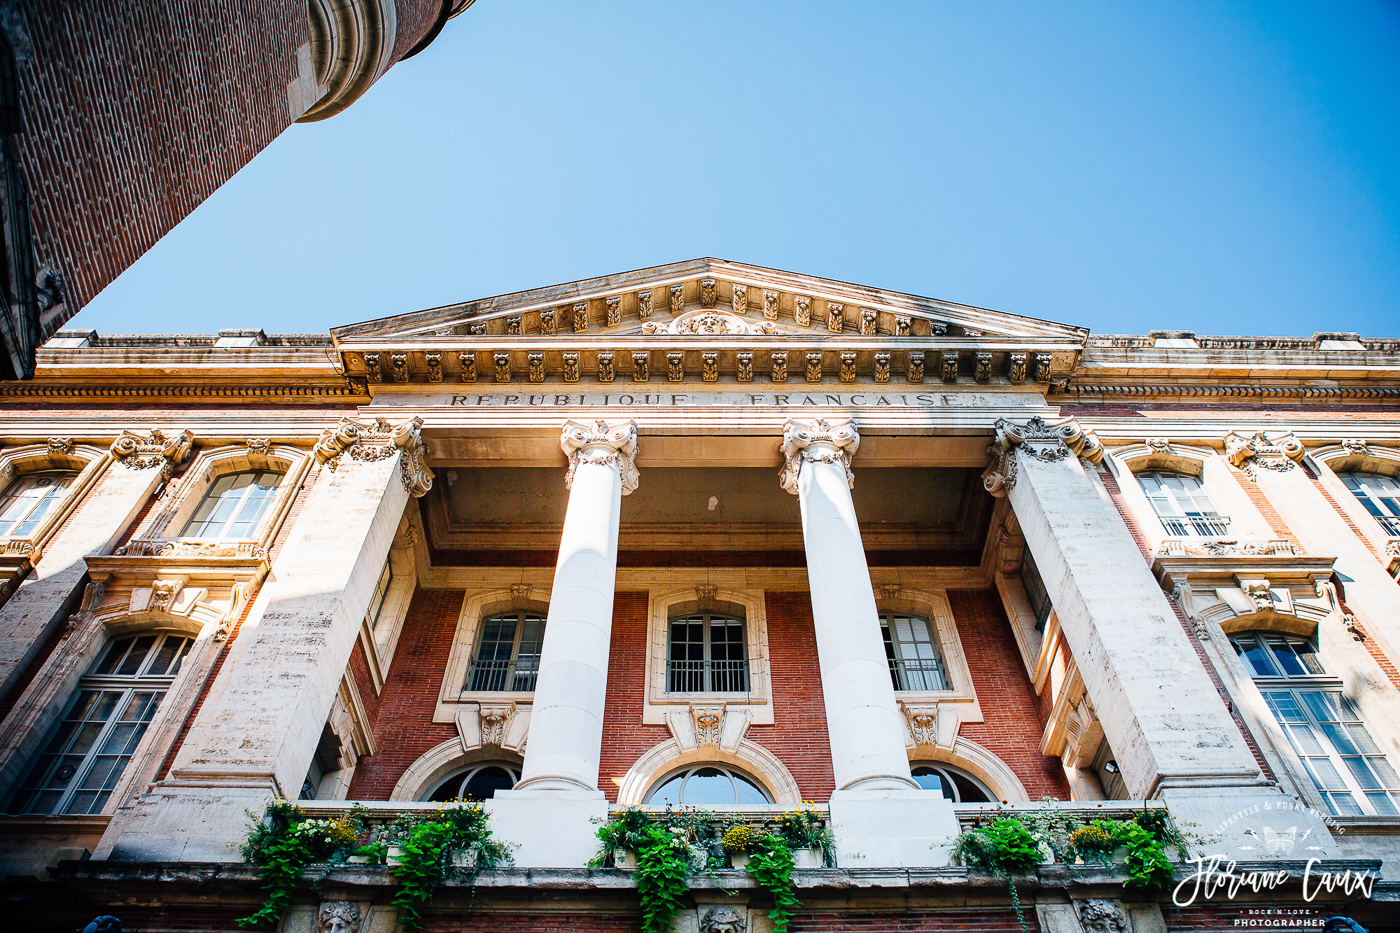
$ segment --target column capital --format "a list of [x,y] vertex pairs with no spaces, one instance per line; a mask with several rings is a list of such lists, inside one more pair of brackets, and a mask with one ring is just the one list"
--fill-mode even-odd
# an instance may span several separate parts
[[427,464],[427,447],[421,436],[422,417],[415,417],[396,426],[383,418],[376,419],[373,425],[367,426],[345,417],[335,426],[324,430],[313,448],[314,458],[333,472],[339,467],[341,455],[348,451],[352,460],[370,462],[388,458],[396,452],[401,452],[400,473],[405,488],[414,498],[424,496],[432,487],[434,474]]
[[[1271,437],[1260,429],[1250,434],[1234,431],[1227,433],[1223,439],[1227,459],[1235,466],[1253,478],[1258,467],[1284,472],[1292,469],[1296,461],[1301,461],[1306,451],[1302,443],[1291,431]],[[1363,450],[1366,442],[1360,442]]]
[[639,474],[634,464],[637,447],[637,426],[634,420],[612,423],[599,420],[590,423],[570,420],[563,425],[561,437],[561,448],[570,461],[565,486],[571,490],[576,469],[580,463],[591,464],[617,465],[621,478],[623,495],[629,495],[639,487]]
[[[124,429],[109,448],[113,459],[131,469],[140,470],[158,466],[162,467],[162,478],[168,478],[176,467],[183,463],[190,455],[194,439],[193,433],[187,429],[176,435],[167,435],[158,429],[153,429],[144,435]],[[50,439],[50,450],[54,447],[54,439]]]
[[1018,470],[1017,451],[1046,463],[1058,462],[1074,454],[1092,463],[1100,463],[1104,454],[1103,447],[1092,430],[1083,428],[1073,417],[1054,425],[1037,416],[1024,423],[1001,419],[995,421],[996,439],[987,451],[994,459],[983,475],[984,487],[993,495],[999,497],[1007,495],[1015,485]]
[[780,473],[780,486],[794,496],[798,494],[798,481],[802,462],[840,463],[845,471],[850,489],[854,487],[854,476],[851,467],[851,459],[859,447],[860,438],[853,420],[847,418],[835,420],[819,419],[809,421],[788,419],[784,424],[781,449],[786,461]]

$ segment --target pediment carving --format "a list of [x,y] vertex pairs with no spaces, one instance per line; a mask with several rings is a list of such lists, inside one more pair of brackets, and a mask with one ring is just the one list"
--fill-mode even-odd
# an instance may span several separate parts
[[701,336],[722,335],[784,335],[773,321],[749,321],[735,313],[712,309],[703,309],[684,313],[667,322],[646,321],[642,323],[640,332],[648,335],[659,334]]

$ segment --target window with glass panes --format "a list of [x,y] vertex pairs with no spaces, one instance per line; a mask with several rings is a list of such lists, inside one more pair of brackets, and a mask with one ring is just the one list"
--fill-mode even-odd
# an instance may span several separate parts
[[1165,472],[1137,473],[1137,478],[1168,535],[1177,536],[1220,536],[1228,533],[1229,518],[1218,514],[1208,496],[1200,479],[1196,476]]
[[1231,635],[1231,641],[1330,810],[1337,815],[1400,815],[1400,780],[1381,749],[1371,737],[1350,699],[1343,694],[1339,679],[1328,676],[1310,642],[1298,638],[1267,634]]
[[5,809],[12,814],[94,814],[102,811],[181,665],[194,639],[180,634],[152,633],[114,639],[82,680],[60,722],[30,766]]
[[33,533],[43,519],[62,499],[65,492],[77,474],[70,471],[50,471],[46,472],[25,474],[12,481],[6,489],[0,502],[0,537],[24,537]]
[[895,690],[920,691],[949,689],[943,664],[934,639],[930,621],[922,617],[882,610],[880,614],[882,634]]
[[370,623],[371,631],[376,629],[393,576],[390,559],[386,560],[377,580],[366,615]]
[[667,692],[748,692],[748,674],[744,620],[731,615],[702,611],[671,619],[669,623]]
[[535,689],[547,616],[537,612],[513,611],[485,618],[481,624],[481,632],[464,687],[467,691],[504,691],[529,692]]
[[1037,622],[1036,631],[1043,631],[1053,609],[1052,603],[1041,576],[1028,548],[1024,554],[1020,576],[1025,592],[1035,614]]
[[1400,536],[1400,482],[1396,478],[1380,474],[1361,472],[1338,473],[1340,479],[1389,535]]
[[181,532],[181,537],[214,538],[249,538],[254,536],[258,524],[271,502],[283,476],[282,472],[250,471],[223,475],[216,479]]

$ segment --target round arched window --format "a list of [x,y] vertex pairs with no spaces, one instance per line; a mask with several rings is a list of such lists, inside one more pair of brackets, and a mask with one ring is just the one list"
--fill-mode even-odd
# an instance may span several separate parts
[[644,803],[698,806],[708,805],[747,804],[761,805],[773,802],[756,780],[729,766],[718,764],[693,765],[662,780],[647,796]]
[[435,802],[448,802],[456,800],[479,801],[493,798],[497,790],[510,790],[519,779],[519,766],[502,762],[484,762],[471,765],[450,775],[441,781],[423,800]]
[[995,799],[995,795],[978,780],[955,768],[946,765],[916,764],[911,769],[914,780],[924,789],[940,791],[946,799],[956,802],[965,803],[978,802],[988,802]]

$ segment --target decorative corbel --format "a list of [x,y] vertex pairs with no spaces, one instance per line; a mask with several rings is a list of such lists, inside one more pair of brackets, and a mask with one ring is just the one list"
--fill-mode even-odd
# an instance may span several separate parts
[[176,467],[184,463],[191,453],[194,437],[190,430],[185,430],[174,436],[168,436],[158,429],[152,429],[146,436],[125,429],[112,444],[110,450],[112,458],[130,469],[137,470],[160,467],[162,478],[168,479]]
[[748,289],[746,285],[739,283],[733,283],[732,288],[732,308],[735,314],[742,316],[747,315],[748,305]]
[[1285,473],[1294,468],[1295,462],[1301,461],[1305,453],[1302,442],[1290,432],[1271,439],[1264,431],[1256,431],[1251,436],[1233,431],[1224,436],[1225,453],[1228,461],[1254,479],[1257,467]]

